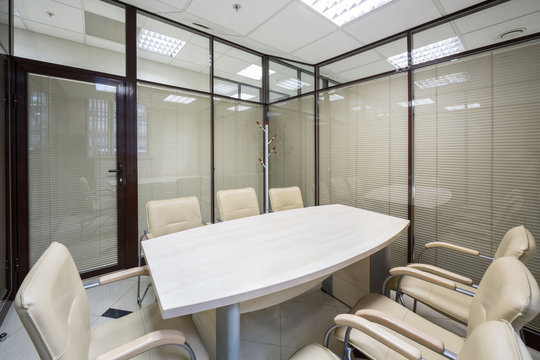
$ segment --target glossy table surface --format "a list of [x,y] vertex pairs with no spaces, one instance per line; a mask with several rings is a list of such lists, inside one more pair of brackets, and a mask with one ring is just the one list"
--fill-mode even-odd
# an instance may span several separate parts
[[239,303],[290,288],[330,274],[374,253],[388,245],[406,230],[410,221],[343,205],[323,205],[266,214],[209,225],[144,241],[142,245],[163,317],[169,318]]

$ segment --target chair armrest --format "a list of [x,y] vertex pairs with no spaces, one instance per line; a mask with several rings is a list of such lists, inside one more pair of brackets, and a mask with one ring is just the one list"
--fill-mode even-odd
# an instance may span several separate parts
[[364,333],[378,341],[384,345],[397,352],[406,358],[412,360],[421,360],[422,356],[420,350],[409,344],[404,341],[403,340],[379,327],[374,326],[374,324],[364,318],[349,314],[339,314],[334,319],[335,323],[338,325],[346,326],[354,328]]
[[409,267],[414,268],[422,271],[431,273],[466,285],[472,286],[473,280],[464,276],[429,264],[414,263],[406,266]]
[[149,239],[150,239],[154,238],[153,234],[148,232],[148,233],[145,234],[146,238]]
[[468,254],[476,256],[477,256],[481,253],[477,250],[476,250],[460,246],[449,243],[443,242],[432,242],[425,244],[425,248],[444,248],[457,251]]
[[129,359],[145,352],[159,346],[173,344],[180,345],[184,345],[186,340],[184,335],[182,332],[175,330],[158,330],[160,331],[155,331],[140,337],[116,348],[98,356],[95,360],[118,360]]
[[106,275],[102,276],[98,279],[100,285],[102,285],[121,280],[136,276],[146,275],[147,277],[149,274],[149,270],[147,266],[139,266],[141,267],[136,267]]
[[420,330],[402,321],[380,311],[368,309],[361,309],[356,312],[355,315],[388,328],[420,344],[437,353],[442,354],[444,353],[445,349],[443,342],[439,339]]
[[396,267],[391,269],[390,269],[389,273],[394,276],[399,275],[407,275],[415,277],[438,285],[450,289],[455,290],[457,286],[455,281],[433,274],[416,269],[409,267]]

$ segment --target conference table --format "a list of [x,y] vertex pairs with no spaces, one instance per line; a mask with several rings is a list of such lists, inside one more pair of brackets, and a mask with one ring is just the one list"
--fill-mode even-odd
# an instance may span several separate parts
[[284,294],[290,289],[321,279],[386,247],[401,235],[410,224],[407,220],[347,206],[333,204],[276,212],[208,225],[143,241],[142,246],[154,286],[155,293],[164,319],[216,309],[216,359],[238,360],[240,351],[240,308],[242,303],[264,298],[276,293]]

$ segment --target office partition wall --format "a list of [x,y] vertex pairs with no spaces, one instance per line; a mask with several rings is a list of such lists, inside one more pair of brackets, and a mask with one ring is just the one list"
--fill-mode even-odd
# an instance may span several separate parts
[[268,147],[276,149],[269,159],[270,171],[269,188],[297,186],[301,189],[304,206],[315,206],[315,171],[314,167],[315,161],[314,122],[314,95],[293,99],[269,106],[268,110],[269,126],[269,138],[276,138]]
[[210,114],[211,102],[209,96],[170,88],[139,84],[137,91],[137,145],[138,189],[138,219],[139,237],[147,229],[146,206],[147,201],[180,197],[195,196],[199,199],[203,218],[210,222],[211,216],[210,165],[210,155],[211,121]]
[[[407,134],[407,74],[399,74],[392,76],[364,82],[335,90],[321,92],[319,96],[320,181],[319,192],[320,204],[338,203],[383,213],[407,219],[407,178],[407,151],[408,147]],[[406,263],[407,243],[407,235],[405,234],[392,244],[392,262],[394,266]]]

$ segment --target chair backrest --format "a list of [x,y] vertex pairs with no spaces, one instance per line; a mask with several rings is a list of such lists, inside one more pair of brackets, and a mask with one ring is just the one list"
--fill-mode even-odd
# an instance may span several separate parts
[[246,188],[225,190],[219,190],[216,195],[220,214],[220,218],[224,221],[251,216],[259,215],[260,211],[256,193],[254,189],[250,187]]
[[533,360],[525,345],[518,335],[507,321],[503,320],[498,321],[488,321],[479,326],[466,340],[458,356],[458,360],[489,360],[494,359],[517,360]]
[[279,211],[299,208],[303,208],[303,202],[300,188],[297,185],[292,187],[280,188],[273,188],[269,190],[269,198],[272,210],[273,211]]
[[517,226],[507,231],[498,247],[494,257],[495,259],[506,256],[513,256],[517,258],[525,264],[536,254],[536,244],[533,236],[522,224],[521,226]]
[[519,331],[524,325],[535,317],[540,311],[540,290],[536,280],[524,264],[515,257],[509,256],[495,259],[487,269],[471,302],[467,329],[468,335],[483,323],[492,320],[506,320],[511,323],[515,330]]
[[203,225],[202,220],[199,202],[195,195],[190,197],[177,198],[161,200],[154,200],[147,202],[146,207],[148,227],[148,232],[151,234],[150,237],[156,237],[172,233],[197,227]]
[[14,305],[17,313],[36,348],[38,353],[42,359],[81,359],[88,358],[91,331],[89,319],[89,310],[87,296],[75,264],[69,252],[65,246],[57,242],[53,242],[32,268],[24,280],[16,295]]

